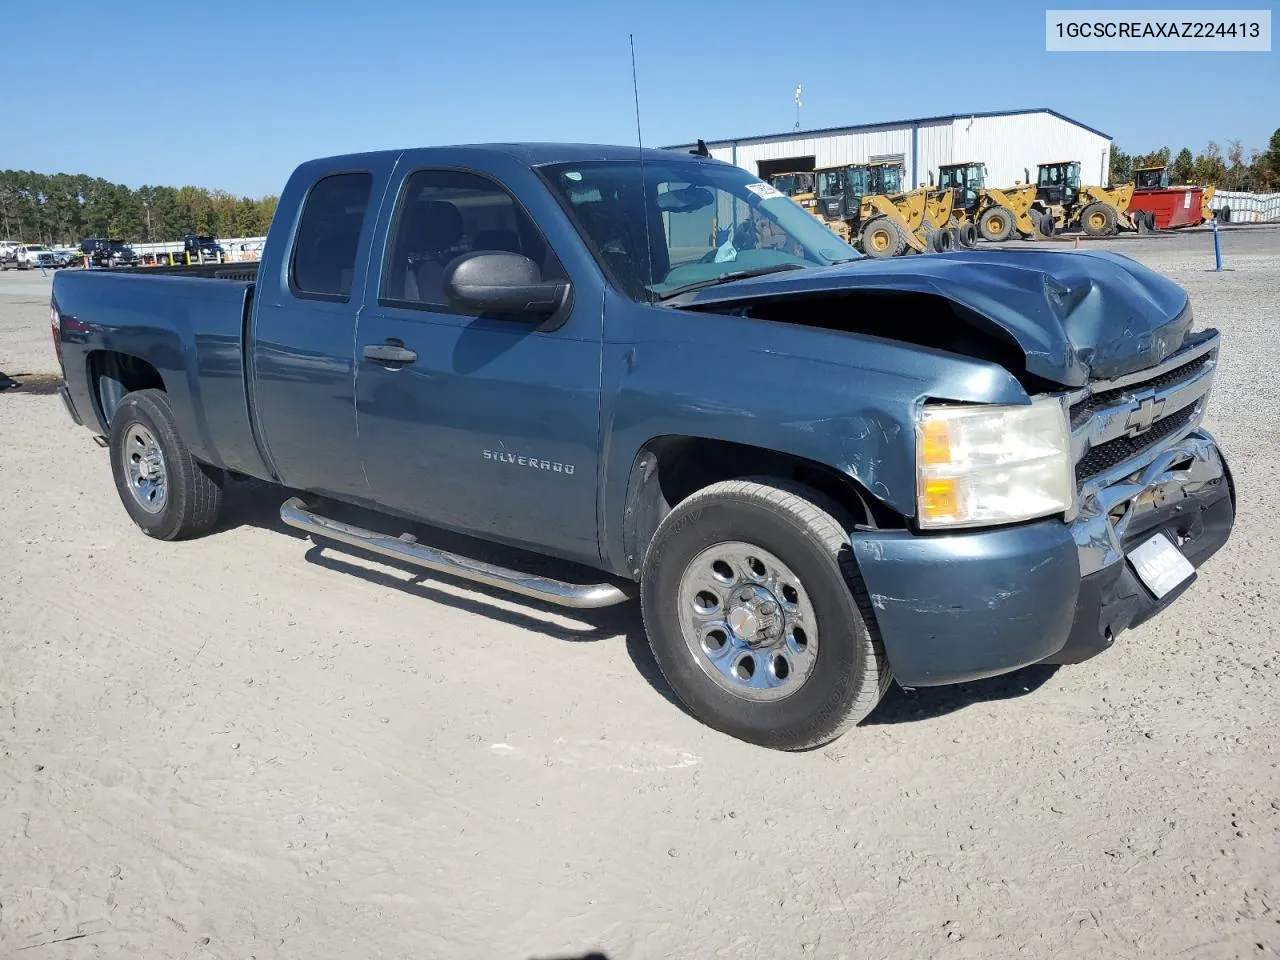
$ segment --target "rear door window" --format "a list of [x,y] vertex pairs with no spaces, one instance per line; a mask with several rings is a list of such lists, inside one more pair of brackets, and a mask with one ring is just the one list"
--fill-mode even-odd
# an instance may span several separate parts
[[358,252],[359,241],[372,188],[372,175],[366,171],[326,176],[313,186],[304,204],[295,242],[290,270],[290,288],[297,297],[344,301],[349,300]]

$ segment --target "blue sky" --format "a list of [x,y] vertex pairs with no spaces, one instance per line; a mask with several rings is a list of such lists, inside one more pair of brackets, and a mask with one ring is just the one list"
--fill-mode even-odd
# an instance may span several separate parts
[[[793,89],[804,83],[804,127],[885,121],[938,114],[1045,106],[1102,130],[1129,152],[1187,145],[1196,153],[1211,139],[1262,149],[1280,122],[1280,54],[1048,53],[1044,51],[1044,5],[1024,2],[871,4],[842,0],[819,16],[817,3],[644,0],[638,3],[387,0],[258,0],[257,4],[142,4],[63,0],[57,3],[5,3],[5,72],[25,97],[0,96],[0,167],[86,173],[129,184],[196,184],[255,196],[278,191],[294,165],[311,157],[367,149],[493,140],[566,140],[633,143],[635,134],[627,34],[635,33],[644,137],[652,145],[789,130],[794,122]],[[973,23],[958,23],[952,10],[973,8]],[[1095,1],[1078,7],[1127,7]]]

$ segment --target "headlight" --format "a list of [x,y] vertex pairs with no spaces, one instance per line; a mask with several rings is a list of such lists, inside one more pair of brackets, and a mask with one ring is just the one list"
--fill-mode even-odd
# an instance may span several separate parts
[[926,528],[963,527],[1009,523],[1068,511],[1073,499],[1070,441],[1064,410],[1057,398],[1045,397],[1021,406],[961,405],[932,405],[923,407],[917,418],[917,495],[919,524]]

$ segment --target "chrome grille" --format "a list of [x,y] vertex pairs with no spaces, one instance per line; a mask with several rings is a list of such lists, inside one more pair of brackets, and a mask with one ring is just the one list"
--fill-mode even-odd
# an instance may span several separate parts
[[1083,482],[1135,457],[1144,450],[1177,433],[1189,424],[1198,411],[1197,405],[1184,408],[1158,421],[1147,431],[1132,437],[1125,436],[1093,448],[1076,464],[1076,482]]
[[1180,351],[1151,369],[1108,381],[1098,381],[1068,397],[1076,478],[1081,485],[1123,468],[1137,469],[1161,447],[1192,430],[1200,422],[1216,368],[1219,334],[1213,330],[1191,335]]
[[[1094,394],[1070,407],[1072,430],[1088,422],[1096,410],[1103,409],[1118,402],[1123,402],[1126,396],[1132,392],[1132,388],[1121,388]],[[1164,374],[1142,384],[1142,389],[1163,390],[1176,385],[1195,376],[1203,370],[1205,365],[1212,362],[1212,356],[1204,354]]]

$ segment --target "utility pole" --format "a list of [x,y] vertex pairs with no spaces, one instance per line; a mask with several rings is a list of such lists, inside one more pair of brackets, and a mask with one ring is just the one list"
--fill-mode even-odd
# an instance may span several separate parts
[[794,98],[796,109],[796,118],[794,130],[799,131],[801,127],[800,117],[802,104],[802,85],[798,83],[795,89]]

